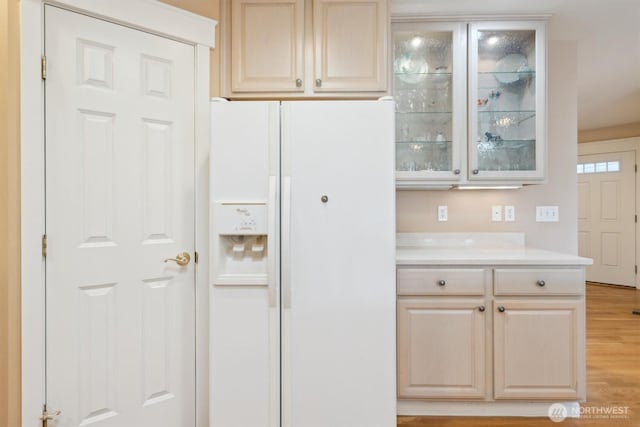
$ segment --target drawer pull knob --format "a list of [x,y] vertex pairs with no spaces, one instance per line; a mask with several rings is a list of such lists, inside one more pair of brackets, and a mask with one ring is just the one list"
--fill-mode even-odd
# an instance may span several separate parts
[[438,283],[439,286],[444,286],[446,285],[446,281],[444,280],[439,280]]
[[498,311],[502,313],[503,312],[505,312],[505,307],[503,306],[499,306],[498,309]]
[[547,283],[543,280],[539,280],[538,282],[537,280],[537,285],[541,287],[544,287],[546,284]]
[[484,312],[485,310],[485,306],[479,306],[478,309],[480,312]]

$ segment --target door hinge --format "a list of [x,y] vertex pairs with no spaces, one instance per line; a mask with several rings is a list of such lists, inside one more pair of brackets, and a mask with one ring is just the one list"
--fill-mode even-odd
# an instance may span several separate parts
[[47,235],[43,233],[41,241],[42,252],[42,256],[46,258],[47,256],[48,248],[47,239]]
[[638,267],[639,266],[635,265],[635,272],[636,276],[638,272]]
[[638,170],[638,166],[636,163],[635,165],[635,170],[636,174]]
[[197,264],[199,259],[199,255],[197,251],[195,251],[194,254],[194,263],[196,263]]
[[42,422],[42,427],[48,427],[48,421],[54,419],[61,414],[61,411],[56,411],[48,412],[47,407],[44,403],[42,413],[40,417],[40,419]]
[[638,221],[638,216],[636,213],[635,218],[635,223],[639,222]]
[[45,55],[44,54],[41,58],[41,76],[42,80],[46,80],[47,76],[47,59]]

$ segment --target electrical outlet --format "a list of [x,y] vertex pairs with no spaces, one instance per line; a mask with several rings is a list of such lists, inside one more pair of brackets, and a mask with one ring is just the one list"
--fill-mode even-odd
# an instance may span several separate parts
[[438,206],[438,211],[437,213],[439,222],[444,222],[448,221],[448,207],[445,205],[441,206]]
[[504,206],[504,218],[506,222],[514,222],[515,220],[515,208],[516,207],[508,205],[510,206]]
[[559,206],[536,206],[536,222],[559,222]]
[[502,206],[492,206],[492,221],[497,222],[499,222],[503,220],[502,217]]

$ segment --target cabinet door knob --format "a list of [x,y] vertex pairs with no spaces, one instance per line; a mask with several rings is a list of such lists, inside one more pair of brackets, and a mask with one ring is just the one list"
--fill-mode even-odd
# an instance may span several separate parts
[[321,195],[321,202],[323,203],[327,203],[328,201],[328,197],[327,195],[323,195],[322,197]]
[[452,172],[456,175],[459,175],[461,171],[459,170],[461,169],[456,169]]
[[498,311],[502,313],[503,312],[505,311],[505,307],[503,306],[499,306],[498,309]]
[[301,87],[302,85],[302,80],[298,78],[297,80],[296,78],[295,84],[296,82],[296,87]]
[[478,309],[480,312],[484,312],[485,310],[485,306],[479,306]]
[[546,284],[547,283],[543,280],[539,280],[538,282],[537,280],[537,285],[541,287],[544,287]]
[[446,281],[444,280],[439,280],[438,283],[439,286],[444,286],[446,285]]
[[480,172],[479,171],[478,169],[474,169],[473,171],[472,169],[472,173],[475,175],[476,175]]
[[315,82],[316,87],[321,87],[322,85],[322,80],[320,79],[316,79]]

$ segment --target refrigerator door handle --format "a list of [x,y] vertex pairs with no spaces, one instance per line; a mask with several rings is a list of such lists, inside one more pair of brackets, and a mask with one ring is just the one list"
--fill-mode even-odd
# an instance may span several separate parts
[[283,176],[282,201],[282,213],[281,232],[282,236],[281,243],[281,276],[283,308],[287,309],[291,309],[291,282],[290,273],[291,269],[290,264],[290,244],[291,210],[291,176]]
[[277,237],[277,176],[269,176],[268,213],[267,238],[267,254],[268,260],[267,269],[268,291],[269,307],[277,307],[277,294],[278,290],[277,275],[277,260],[278,260],[276,247]]

